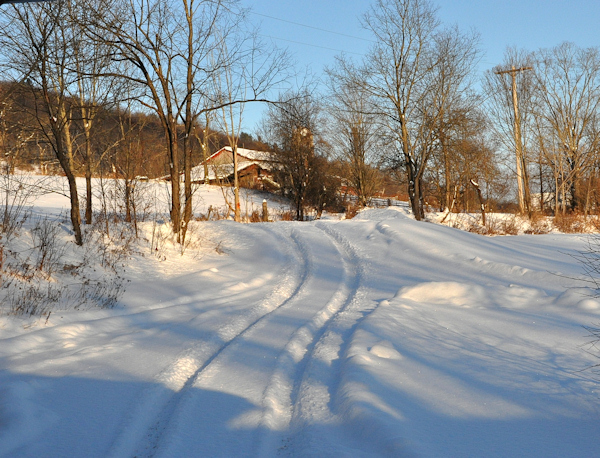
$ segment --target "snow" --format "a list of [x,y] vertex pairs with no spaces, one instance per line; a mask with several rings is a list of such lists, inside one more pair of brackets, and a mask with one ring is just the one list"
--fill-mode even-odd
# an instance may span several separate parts
[[[196,223],[202,246],[190,248],[183,254],[165,248],[163,257],[150,256],[144,244],[131,255],[124,275],[131,282],[114,309],[63,310],[34,319],[0,315],[0,456],[140,457],[205,456],[414,456],[433,457],[492,456],[561,457],[597,456],[599,407],[596,374],[583,370],[598,361],[581,347],[588,341],[584,327],[600,323],[600,301],[585,282],[577,281],[585,271],[574,256],[587,246],[586,236],[559,234],[486,237],[435,224],[415,221],[404,207],[363,211],[352,220],[239,224],[227,220]],[[56,193],[37,198],[34,211],[57,215],[69,202]],[[219,189],[202,187],[202,206],[219,205]]]

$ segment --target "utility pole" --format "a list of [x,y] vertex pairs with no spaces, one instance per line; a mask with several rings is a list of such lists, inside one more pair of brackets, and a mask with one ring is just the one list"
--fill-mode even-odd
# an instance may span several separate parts
[[495,73],[499,75],[504,74],[510,74],[512,79],[512,93],[514,113],[514,133],[516,153],[516,164],[518,187],[518,195],[520,212],[523,214],[527,212],[529,218],[531,218],[531,202],[529,184],[527,169],[522,147],[522,139],[518,106],[516,79],[516,73],[534,69],[531,67],[525,67],[515,68],[513,65],[510,70],[500,70]]

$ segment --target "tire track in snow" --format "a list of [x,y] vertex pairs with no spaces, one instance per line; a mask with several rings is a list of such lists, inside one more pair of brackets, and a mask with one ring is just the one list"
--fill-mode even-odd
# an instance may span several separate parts
[[[304,261],[304,281],[297,290],[283,305],[242,333],[194,378],[192,385],[197,391],[190,391],[187,399],[178,406],[179,411],[174,414],[168,432],[164,436],[164,443],[157,442],[157,456],[169,456],[196,453],[210,455],[212,441],[221,439],[236,442],[236,447],[229,452],[238,454],[241,449],[251,454],[260,444],[260,438],[256,436],[256,429],[260,430],[265,404],[265,394],[271,384],[270,375],[282,352],[294,345],[294,336],[306,329],[305,324],[316,323],[321,327],[347,302],[348,295],[354,290],[347,286],[352,283],[343,267],[344,261],[337,245],[331,237],[324,237],[323,231],[315,231],[314,225],[292,226],[291,238],[302,254]],[[247,434],[240,431],[233,437],[230,432],[221,437],[211,426],[205,427],[203,418],[211,418],[210,411],[199,413],[206,404],[198,404],[193,397],[197,394],[204,401],[211,399],[202,395],[206,390],[227,393],[244,393],[243,398],[256,407],[254,420]],[[251,360],[244,360],[242,364],[259,364],[261,374],[257,379],[254,373],[251,387],[243,380],[249,374],[232,372],[232,365],[240,364],[239,355],[249,356]],[[245,346],[260,343],[264,334],[273,337],[269,346],[252,356],[244,352]],[[219,405],[228,412],[227,418],[231,421],[240,413],[228,410],[228,405]],[[256,360],[263,358],[275,362],[265,366]],[[206,442],[195,442],[196,446],[189,447],[195,438],[206,438]],[[313,237],[317,232],[318,238]],[[292,391],[295,386],[292,382]]]
[[344,276],[342,284],[328,304],[307,323],[296,331],[279,357],[269,385],[265,391],[263,401],[264,411],[261,423],[262,427],[257,456],[271,456],[288,447],[289,443],[281,443],[281,432],[300,428],[302,422],[319,424],[325,421],[330,421],[332,416],[329,407],[331,395],[335,393],[339,378],[339,359],[343,357],[355,328],[366,315],[374,310],[375,306],[364,307],[364,295],[360,288],[364,278],[362,263],[355,249],[346,238],[332,228],[330,224],[318,223],[315,227],[320,229],[331,239],[340,255],[344,271]]
[[194,382],[207,367],[229,346],[237,339],[267,316],[286,304],[292,298],[298,294],[306,280],[309,270],[309,262],[299,247],[297,240],[292,237],[294,244],[290,245],[278,230],[262,228],[276,238],[286,251],[286,264],[276,283],[276,288],[247,314],[227,323],[215,323],[211,328],[220,330],[219,334],[214,334],[184,350],[177,359],[156,377],[153,384],[141,394],[139,400],[112,446],[108,456],[113,457],[152,456],[161,438],[162,434],[185,392],[191,388]]

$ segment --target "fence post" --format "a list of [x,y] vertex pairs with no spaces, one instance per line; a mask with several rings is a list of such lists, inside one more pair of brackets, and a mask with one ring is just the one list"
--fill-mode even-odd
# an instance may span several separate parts
[[262,221],[264,222],[268,222],[268,207],[266,199],[263,199],[262,208]]

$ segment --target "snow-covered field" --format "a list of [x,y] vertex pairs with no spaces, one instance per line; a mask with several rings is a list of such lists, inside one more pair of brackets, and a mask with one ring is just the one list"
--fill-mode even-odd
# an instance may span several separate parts
[[[24,457],[207,457],[270,456],[577,457],[600,456],[598,383],[586,368],[597,361],[580,347],[587,341],[584,326],[600,323],[600,301],[574,277],[581,277],[584,268],[571,256],[586,248],[585,237],[560,234],[485,237],[430,223],[417,223],[401,208],[366,210],[352,220],[242,224],[224,221],[200,223],[201,232],[222,244],[161,259],[134,254],[124,275],[131,281],[117,308],[57,312],[37,320],[0,315],[0,455]],[[36,202],[37,210],[54,212],[67,201],[49,196]]]

